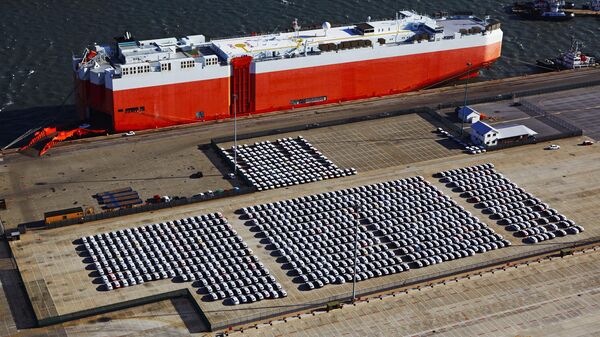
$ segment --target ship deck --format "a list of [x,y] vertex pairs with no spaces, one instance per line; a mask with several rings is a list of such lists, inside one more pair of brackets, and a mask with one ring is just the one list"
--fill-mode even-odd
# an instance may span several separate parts
[[[305,43],[311,46],[326,43],[335,43],[360,39],[368,39],[399,35],[400,36],[412,33],[418,33],[420,29],[412,29],[410,21],[397,20],[375,21],[361,24],[375,29],[373,33],[362,34],[355,30],[356,25],[333,27],[326,30],[320,28],[318,29],[302,30],[298,32],[287,32],[272,34],[229,38],[212,40],[213,44],[230,58],[250,54],[263,58],[260,53],[277,50],[285,50],[302,49]],[[444,36],[452,37],[462,29],[477,27],[485,31],[484,22],[477,19],[465,18],[448,18],[431,22],[442,27]],[[406,12],[407,16],[411,16],[418,20],[427,18],[416,13]]]

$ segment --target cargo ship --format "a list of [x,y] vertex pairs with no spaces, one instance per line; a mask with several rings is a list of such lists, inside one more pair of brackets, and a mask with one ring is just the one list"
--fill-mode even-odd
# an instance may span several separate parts
[[498,21],[467,15],[459,15],[433,18],[410,11],[400,11],[395,18],[334,27],[326,22],[314,29],[303,30],[297,20],[293,20],[290,31],[286,32],[221,39],[208,40],[202,35],[136,41],[129,32],[117,39],[115,44],[98,44],[88,48],[82,56],[73,58],[73,68],[76,87],[76,105],[82,119],[97,123],[114,132],[149,129],[246,115],[402,93],[435,85],[448,80],[476,76],[481,68],[489,66],[500,57],[503,34]]

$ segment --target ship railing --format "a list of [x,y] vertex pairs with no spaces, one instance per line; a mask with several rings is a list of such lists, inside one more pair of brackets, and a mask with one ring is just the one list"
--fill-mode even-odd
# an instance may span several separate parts
[[491,31],[496,30],[501,28],[501,23],[495,20],[490,20],[486,26],[485,27],[487,31]]
[[268,57],[254,58],[255,62],[259,62],[275,60],[280,60],[284,58],[284,57],[280,55],[278,56],[272,56]]

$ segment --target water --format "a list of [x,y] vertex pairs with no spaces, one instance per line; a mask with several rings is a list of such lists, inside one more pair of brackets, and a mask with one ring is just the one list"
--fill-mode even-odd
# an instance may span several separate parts
[[303,25],[313,25],[328,21],[335,23],[348,23],[364,21],[368,15],[374,19],[394,16],[395,10],[413,9],[423,13],[432,13],[439,10],[456,11],[471,11],[480,16],[487,14],[502,21],[505,34],[503,57],[491,69],[482,71],[482,79],[500,78],[535,72],[535,68],[522,63],[557,55],[559,49],[568,49],[572,35],[584,42],[587,50],[600,55],[599,20],[595,18],[577,18],[568,22],[557,23],[520,20],[507,14],[506,8],[513,0],[449,0],[443,1],[407,0],[335,0],[331,1],[305,0],[200,0],[172,0],[168,1],[132,0],[115,4],[105,1],[59,0],[34,0],[28,1],[2,0],[0,7],[0,146],[9,142],[30,128],[44,124],[61,122],[73,117],[72,98],[66,99],[66,107],[58,108],[72,90],[71,53],[80,54],[84,48],[94,42],[112,42],[114,37],[128,30],[138,39],[204,34],[208,38],[260,32],[269,32],[287,29],[295,16]]

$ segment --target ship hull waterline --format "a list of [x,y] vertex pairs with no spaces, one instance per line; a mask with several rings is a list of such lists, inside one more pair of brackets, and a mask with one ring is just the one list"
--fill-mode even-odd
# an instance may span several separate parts
[[[113,91],[103,86],[84,81],[77,80],[80,104],[90,107],[94,114],[104,115],[111,123],[112,132],[151,129],[183,124],[231,118],[235,112],[239,116],[265,113],[317,105],[337,103],[414,91],[474,73],[479,69],[490,65],[500,57],[501,41],[490,45],[363,61],[263,73],[251,73],[244,75],[242,84],[232,83],[232,77]],[[127,112],[117,107],[143,107],[143,111]]]

